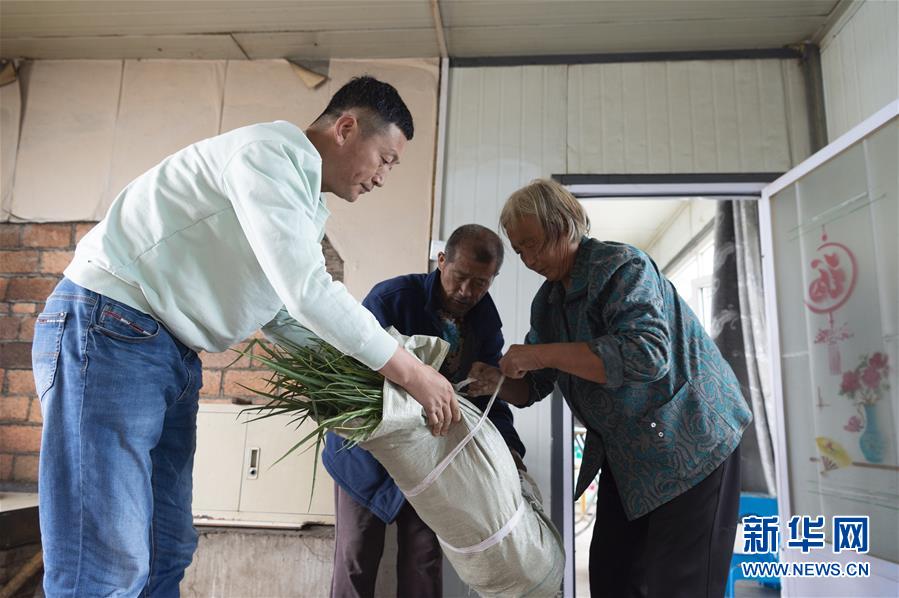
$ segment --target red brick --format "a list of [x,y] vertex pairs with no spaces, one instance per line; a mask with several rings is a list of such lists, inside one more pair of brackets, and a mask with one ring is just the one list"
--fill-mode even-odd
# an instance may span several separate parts
[[34,303],[29,303],[17,303],[13,304],[11,309],[12,313],[21,314],[37,315],[38,304]]
[[36,251],[0,251],[0,271],[7,273],[30,273],[38,270],[39,253]]
[[22,395],[35,396],[35,388],[33,374],[30,369],[12,369],[7,371],[8,389],[8,394],[13,395]]
[[238,368],[245,368],[249,367],[249,361],[248,357],[239,355],[235,350],[242,351],[246,349],[246,343],[241,343],[223,352],[215,353],[201,352],[200,357],[205,369],[219,369],[227,367]]
[[36,317],[23,317],[19,332],[19,340],[27,341],[31,341],[33,340]]
[[42,416],[41,405],[39,399],[35,398],[31,400],[31,405],[29,413],[28,421],[36,423],[42,423]]
[[259,395],[238,385],[241,384],[252,389],[265,390],[267,386],[266,378],[268,373],[258,370],[225,370],[223,390],[226,397],[254,397]]
[[20,224],[0,223],[0,247],[9,248],[16,248],[20,247],[21,231],[24,226]]
[[14,425],[0,425],[0,446],[7,450],[11,450],[21,452],[39,452],[42,427],[31,425]]
[[0,339],[7,340],[12,340],[18,338],[19,328],[22,321],[22,318],[18,316],[0,316]]
[[[253,356],[260,356],[267,357],[268,355],[267,351],[258,343],[253,346]],[[273,345],[267,339],[263,339],[263,343],[265,347],[272,348]],[[257,365],[259,365],[257,361]]]
[[44,273],[61,274],[71,261],[74,254],[74,251],[43,251],[40,257],[40,272]]
[[5,481],[9,480],[12,476],[13,466],[13,455],[9,454],[0,454],[0,480]]
[[16,455],[15,457],[12,478],[15,481],[21,481],[36,482],[38,479],[38,467],[39,457],[35,455]]
[[27,419],[31,400],[29,397],[13,396],[0,396],[0,420],[11,421],[23,421]]
[[21,369],[26,369],[31,367],[31,343],[20,341],[2,341],[0,344],[0,368]]
[[5,296],[7,287],[9,282],[9,278],[0,278],[0,300],[2,300]]
[[87,223],[80,223],[75,225],[75,243],[77,244],[97,223],[92,222]]
[[28,247],[48,247],[59,248],[70,247],[72,243],[73,226],[69,224],[30,224],[25,227],[22,234],[22,245]]
[[212,370],[204,369],[203,374],[203,385],[201,389],[200,394],[205,397],[215,397],[220,396],[222,383],[222,372],[219,370]]
[[58,278],[42,277],[40,278],[15,278],[11,280],[7,289],[6,296],[6,301],[18,301],[43,302],[50,294],[58,282]]

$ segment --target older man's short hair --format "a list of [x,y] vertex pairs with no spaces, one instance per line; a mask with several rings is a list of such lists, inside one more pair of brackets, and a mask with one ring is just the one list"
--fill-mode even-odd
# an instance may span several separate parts
[[466,224],[455,229],[448,240],[444,251],[447,262],[453,262],[459,249],[463,247],[471,252],[474,259],[481,263],[495,263],[497,273],[503,263],[504,255],[504,248],[502,240],[495,232],[483,226],[476,224]]

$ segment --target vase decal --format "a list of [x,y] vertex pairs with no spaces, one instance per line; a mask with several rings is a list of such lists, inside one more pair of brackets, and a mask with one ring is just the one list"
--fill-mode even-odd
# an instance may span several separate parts
[[817,247],[815,256],[808,265],[815,272],[814,277],[807,290],[805,304],[813,312],[820,315],[827,315],[828,320],[826,327],[819,329],[814,341],[815,344],[826,344],[828,352],[828,364],[831,375],[839,375],[842,369],[841,357],[838,343],[853,336],[845,323],[837,327],[834,312],[846,303],[854,290],[857,278],[857,263],[853,252],[843,244],[829,241],[826,231],[822,226],[822,243]]
[[876,352],[870,355],[863,355],[856,368],[843,372],[839,393],[854,403],[858,414],[851,416],[843,429],[853,433],[860,432],[859,447],[865,459],[871,463],[881,463],[884,459],[887,441],[880,429],[878,419],[877,406],[881,397],[889,388],[887,381],[889,373],[888,357],[883,352]]
[[882,463],[886,447],[886,442],[878,426],[878,420],[876,414],[876,405],[872,404],[864,406],[865,420],[864,430],[859,439],[859,445],[862,453],[867,461],[874,463]]

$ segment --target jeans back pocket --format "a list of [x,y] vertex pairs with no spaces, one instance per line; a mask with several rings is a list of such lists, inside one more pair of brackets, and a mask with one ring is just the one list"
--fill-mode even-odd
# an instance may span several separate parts
[[64,330],[67,312],[43,312],[36,318],[32,349],[32,367],[36,390],[39,399],[41,399],[54,384],[57,369],[62,337]]

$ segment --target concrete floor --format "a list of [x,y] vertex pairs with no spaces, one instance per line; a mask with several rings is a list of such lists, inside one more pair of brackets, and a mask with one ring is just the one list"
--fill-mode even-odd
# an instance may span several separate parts
[[[204,598],[210,596],[229,598],[260,596],[284,598],[327,598],[331,573],[333,550],[333,528],[329,526],[314,526],[303,530],[264,530],[240,528],[199,528],[200,542],[194,561],[187,571],[180,588],[183,597]],[[592,530],[592,525],[575,539],[576,598],[590,598],[587,563]],[[376,598],[393,598],[395,594],[395,549],[386,548],[379,572]],[[754,583],[742,581],[736,584],[736,598],[778,598],[779,592]],[[446,598],[468,598],[468,592],[453,592],[459,588],[446,588]],[[387,547],[395,546],[394,526],[389,526]],[[44,596],[39,588],[31,588],[28,598]]]
[[[198,526],[199,543],[192,563],[185,573],[180,589],[183,598],[328,598],[333,564],[334,526],[311,526],[301,529],[265,529]],[[396,594],[396,540],[395,525],[387,526],[384,551],[381,561],[375,591],[375,598],[394,598]]]

